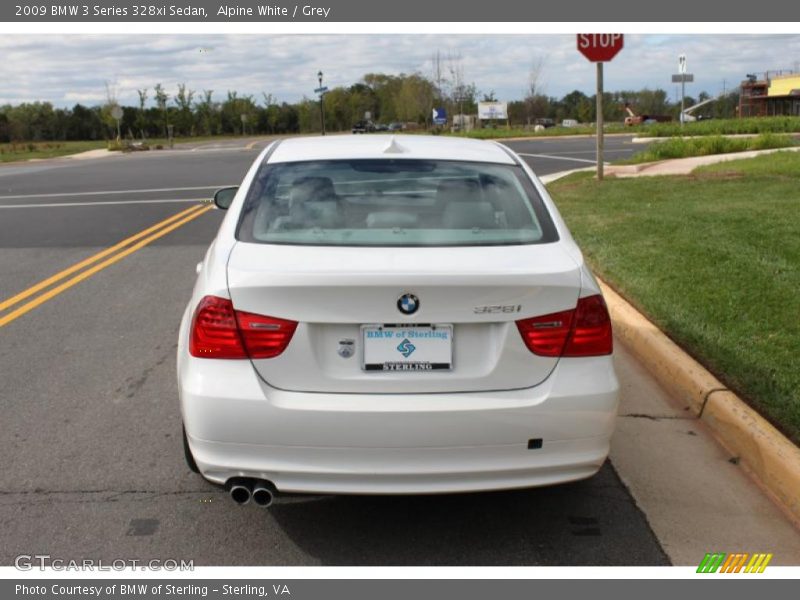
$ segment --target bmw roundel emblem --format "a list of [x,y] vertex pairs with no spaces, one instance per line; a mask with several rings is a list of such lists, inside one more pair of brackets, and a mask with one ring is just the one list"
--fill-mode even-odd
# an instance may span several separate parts
[[400,312],[407,315],[414,314],[419,309],[420,303],[419,299],[413,294],[406,293],[401,296],[400,297],[397,302],[397,306]]

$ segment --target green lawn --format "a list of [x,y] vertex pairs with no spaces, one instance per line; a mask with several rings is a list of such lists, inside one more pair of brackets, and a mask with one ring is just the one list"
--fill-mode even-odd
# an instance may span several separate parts
[[16,142],[0,144],[0,162],[10,162],[33,159],[52,158],[107,147],[107,141],[101,140],[99,141],[72,141],[50,142]]
[[800,154],[784,152],[747,160],[728,162],[698,170],[692,176],[594,180],[590,174],[577,174],[549,185],[549,189],[594,270],[648,316],[672,338],[797,442],[800,438]]
[[[270,134],[249,134],[245,136],[239,135],[200,135],[193,137],[175,137],[173,141],[175,145],[190,143],[220,142],[234,140],[248,140],[256,138],[274,137]],[[168,148],[169,144],[169,139],[163,137],[149,138],[145,141],[152,149],[159,145],[163,146],[163,148]],[[289,135],[283,134],[279,137],[289,137]],[[134,142],[141,142],[141,139],[135,139]]]
[[[36,159],[54,158],[83,152],[96,149],[112,148],[113,143],[105,140],[98,140],[94,141],[64,141],[42,142],[13,142],[0,144],[0,162],[12,162]],[[266,137],[264,136],[228,136],[211,136],[179,137],[174,139],[175,145],[186,143],[195,143],[221,141],[236,139],[248,139],[252,137]],[[168,140],[164,138],[147,139],[147,143],[154,151],[159,145],[163,148],[168,148]]]

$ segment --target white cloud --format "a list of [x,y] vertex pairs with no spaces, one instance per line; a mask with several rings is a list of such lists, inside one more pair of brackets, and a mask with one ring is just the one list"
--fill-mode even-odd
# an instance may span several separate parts
[[[350,86],[368,72],[398,73],[431,72],[431,58],[436,51],[461,55],[465,79],[485,92],[493,90],[500,99],[520,98],[525,88],[532,63],[542,60],[540,83],[545,93],[559,97],[575,89],[591,94],[594,90],[594,66],[576,52],[574,35],[303,35],[146,35],[110,36],[93,35],[25,36],[4,35],[0,40],[0,78],[4,83],[4,101],[48,100],[57,105],[102,102],[105,98],[105,81],[116,82],[119,101],[136,104],[136,89],[149,88],[161,82],[171,95],[182,81],[193,90],[213,89],[218,99],[229,89],[260,98],[261,92],[269,92],[281,100],[292,101],[313,96],[317,70],[323,70],[327,86]],[[606,90],[663,87],[673,96],[675,92],[669,77],[677,68],[677,54],[685,53],[696,81],[686,92],[695,95],[702,90],[714,93],[737,84],[747,73],[790,68],[800,70],[800,35],[714,35],[627,35],[624,50],[605,69]]]

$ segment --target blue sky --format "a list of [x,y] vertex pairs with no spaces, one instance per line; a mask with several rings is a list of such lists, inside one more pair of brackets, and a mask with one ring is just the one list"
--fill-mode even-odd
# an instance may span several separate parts
[[[594,92],[594,66],[577,53],[575,35],[336,35],[92,35],[0,36],[0,104],[40,100],[63,106],[104,103],[106,81],[124,104],[137,104],[136,88],[151,88],[159,81],[172,96],[179,82],[197,91],[211,88],[219,101],[229,89],[261,98],[261,92],[271,93],[280,100],[292,102],[313,94],[318,69],[324,71],[326,86],[350,85],[370,71],[392,74],[419,72],[430,76],[434,52],[460,56],[464,79],[485,92],[492,90],[501,101],[522,98],[533,66],[540,63],[539,88],[546,94],[560,97],[576,88],[590,95]],[[606,90],[664,87],[673,99],[678,93],[669,76],[677,70],[677,56],[684,52],[696,83],[688,86],[687,94],[696,96],[702,90],[714,94],[739,83],[746,74],[781,69],[800,70],[800,35],[736,35],[730,34],[628,35],[622,52],[605,69]]]

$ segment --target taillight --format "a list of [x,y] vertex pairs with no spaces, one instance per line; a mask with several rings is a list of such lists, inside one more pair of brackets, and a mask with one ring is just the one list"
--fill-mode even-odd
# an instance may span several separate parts
[[558,357],[563,356],[573,357],[607,355],[612,353],[613,344],[610,318],[602,296],[596,295],[579,299],[575,309],[516,321],[517,326],[528,349],[535,354],[542,356]]
[[570,310],[517,321],[517,326],[528,349],[535,354],[542,356],[558,357],[562,355],[571,327],[575,310]]
[[189,346],[190,354],[195,357],[238,359],[247,357],[237,325],[233,306],[231,300],[212,296],[205,296],[198,305],[193,318]]
[[611,320],[604,300],[601,294],[579,299],[576,309],[576,314],[570,338],[565,349],[564,356],[574,357],[607,355],[612,353],[613,347]]
[[200,302],[194,314],[189,344],[189,351],[192,356],[206,358],[240,359],[251,358],[272,358],[282,353],[290,341],[297,326],[296,322],[234,310],[231,300],[212,296],[205,296]]
[[266,316],[239,311],[235,311],[243,341],[247,352],[250,358],[257,359],[273,358],[281,354],[287,347],[297,327],[297,322]]

